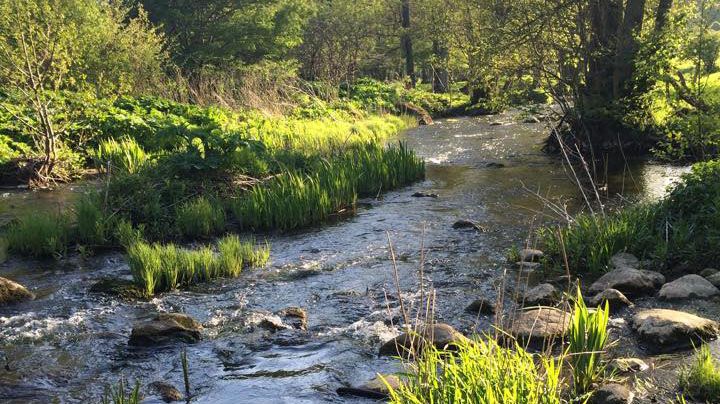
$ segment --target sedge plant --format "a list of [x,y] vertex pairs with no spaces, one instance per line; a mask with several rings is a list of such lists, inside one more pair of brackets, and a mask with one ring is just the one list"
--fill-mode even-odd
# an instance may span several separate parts
[[696,400],[704,402],[709,402],[720,397],[720,362],[714,358],[708,345],[704,343],[696,352],[692,362],[680,372],[680,387],[684,393]]
[[596,309],[588,309],[578,287],[568,334],[568,359],[571,366],[574,390],[578,396],[589,392],[593,384],[601,378],[605,369],[602,359],[602,354],[608,341],[607,325],[609,320],[609,308],[607,300],[604,306]]

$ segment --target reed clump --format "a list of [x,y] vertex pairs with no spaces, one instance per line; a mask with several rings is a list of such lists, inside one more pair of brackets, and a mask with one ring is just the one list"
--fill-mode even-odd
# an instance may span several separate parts
[[71,230],[69,218],[65,214],[57,213],[38,212],[20,217],[10,225],[6,232],[6,236],[8,244],[8,250],[13,253],[38,258],[56,257],[63,254],[71,236]]
[[188,287],[195,284],[223,277],[238,277],[244,267],[265,265],[269,258],[269,248],[267,244],[257,247],[254,241],[242,241],[238,236],[232,235],[219,239],[217,252],[208,246],[192,249],[181,248],[172,243],[163,245],[157,243],[137,242],[129,246],[127,250],[127,258],[134,280],[147,296],[151,296],[157,293]]
[[208,237],[221,232],[225,229],[226,221],[226,215],[223,207],[215,201],[212,201],[204,196],[200,196],[181,205],[177,211],[175,222],[179,233],[182,237],[189,238],[195,238]]

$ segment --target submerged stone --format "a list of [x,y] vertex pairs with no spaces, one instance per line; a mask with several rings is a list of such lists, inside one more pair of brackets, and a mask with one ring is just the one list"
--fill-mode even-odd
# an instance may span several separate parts
[[105,295],[116,296],[129,300],[136,299],[141,299],[145,297],[143,293],[132,281],[128,280],[112,278],[103,278],[91,286],[89,290],[92,293],[107,294]]
[[183,394],[176,388],[171,384],[160,381],[156,381],[148,385],[156,391],[163,401],[167,402],[182,401],[183,399]]
[[136,323],[133,327],[129,341],[129,345],[144,346],[164,345],[173,342],[182,342],[193,343],[200,340],[202,327],[201,324],[188,315],[180,313],[161,313],[152,319]]
[[417,192],[413,194],[412,197],[421,198],[437,198],[439,197],[438,194],[432,193],[421,192]]
[[390,374],[379,375],[358,387],[343,387],[338,389],[337,391],[339,395],[350,396],[354,396],[372,399],[384,399],[389,397],[390,391],[387,385],[389,385],[395,390],[399,389],[402,384],[402,381],[398,375]]
[[483,226],[476,222],[470,220],[464,219],[462,219],[457,221],[452,225],[453,229],[473,229],[477,231],[483,232],[488,231]]
[[0,277],[0,306],[12,304],[34,299],[34,294],[29,291],[22,285],[6,278]]
[[295,329],[306,330],[307,328],[307,315],[306,311],[302,308],[294,306],[290,306],[279,311],[276,314],[282,318],[286,324]]
[[471,304],[466,307],[465,311],[469,313],[475,314],[481,314],[490,315],[495,314],[496,310],[495,304],[494,302],[484,298],[475,299]]

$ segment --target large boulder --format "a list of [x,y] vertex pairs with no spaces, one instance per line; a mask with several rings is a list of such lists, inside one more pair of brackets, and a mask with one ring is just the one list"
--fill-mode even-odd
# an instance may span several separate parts
[[521,311],[515,319],[510,329],[512,334],[519,340],[531,342],[542,342],[563,336],[568,332],[571,318],[571,314],[567,312],[557,309],[548,307],[541,307],[533,309]]
[[432,343],[437,349],[453,349],[457,344],[470,341],[464,335],[449,325],[441,323],[419,326],[417,330],[404,333],[382,345],[379,352],[379,356],[407,356],[414,352],[418,353],[422,351],[426,343]]
[[593,394],[589,400],[589,404],[631,404],[634,399],[634,393],[629,390],[626,386],[615,383],[601,385]]
[[638,258],[631,254],[627,253],[618,253],[611,257],[610,262],[613,268],[637,268],[640,262]]
[[593,307],[598,307],[603,306],[607,301],[610,312],[614,313],[626,307],[634,307],[633,303],[621,292],[616,289],[607,289],[593,296],[588,299],[588,306]]
[[549,283],[546,283],[535,286],[524,293],[523,299],[526,306],[552,306],[559,300],[560,294],[556,287]]
[[665,278],[662,274],[652,271],[633,269],[635,268],[621,267],[606,273],[591,285],[589,289],[590,293],[599,293],[607,289],[615,289],[630,297],[653,295],[657,289],[665,283]]
[[188,315],[180,313],[160,313],[152,319],[136,323],[133,327],[129,341],[129,345],[142,346],[146,346],[163,345],[172,342],[180,341],[181,342],[193,343],[200,340],[202,327],[201,324]]
[[0,277],[0,306],[12,304],[28,300],[34,299],[34,294],[29,291],[23,286],[13,281],[6,278]]
[[637,313],[632,319],[633,327],[638,334],[641,340],[645,342],[651,351],[662,352],[667,352],[679,349],[688,349],[698,345],[704,341],[717,338],[720,326],[717,322],[688,313],[679,311],[663,309],[649,309]]
[[674,300],[694,298],[708,298],[720,294],[720,290],[708,280],[699,275],[694,274],[690,274],[677,279],[662,286],[658,294],[661,299],[668,300]]

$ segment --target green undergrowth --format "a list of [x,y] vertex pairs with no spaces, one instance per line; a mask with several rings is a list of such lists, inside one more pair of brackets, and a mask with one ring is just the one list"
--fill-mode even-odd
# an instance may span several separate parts
[[352,212],[357,197],[372,196],[424,178],[424,163],[402,144],[385,146],[390,139],[413,122],[403,116],[370,114],[351,102],[311,100],[288,116],[265,116],[256,111],[233,111],[217,107],[204,107],[148,97],[122,97],[111,103],[107,102],[85,109],[83,126],[87,132],[88,159],[108,175],[99,182],[97,191],[83,195],[73,209],[53,215],[32,215],[20,218],[5,231],[11,253],[40,257],[58,256],[75,245],[94,248],[114,248],[128,245],[124,238],[139,238],[161,242],[204,239],[234,230],[290,230],[321,223],[340,211]]
[[584,214],[577,217],[568,225],[560,228],[561,238],[558,234],[558,228],[548,227],[541,230],[540,235],[544,250],[549,253],[550,261],[558,266],[564,265],[563,255],[565,251],[571,270],[579,272],[601,273],[607,270],[611,256],[619,252],[629,252],[641,258],[654,260],[660,268],[672,269],[679,265],[699,270],[715,264],[715,253],[720,237],[720,161],[711,161],[694,165],[691,172],[683,176],[681,182],[663,199],[657,202],[637,204],[606,216]]
[[127,259],[135,282],[147,296],[152,296],[157,293],[169,291],[220,278],[230,278],[239,276],[243,268],[253,266],[264,266],[269,258],[269,245],[257,246],[254,241],[244,241],[236,236],[227,236],[218,240],[215,252],[209,245],[193,249],[182,248],[172,244],[163,245],[155,243],[137,242],[129,246],[127,250]]

